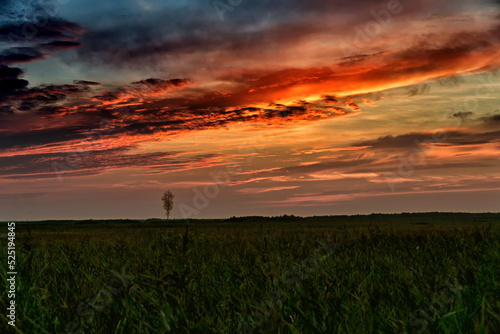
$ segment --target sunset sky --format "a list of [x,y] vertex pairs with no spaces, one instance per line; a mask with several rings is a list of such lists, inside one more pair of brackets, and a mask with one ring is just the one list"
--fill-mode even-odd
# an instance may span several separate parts
[[0,220],[163,217],[161,196],[168,188],[176,195],[172,218],[194,218],[284,214],[317,215],[423,211],[500,211],[500,1],[486,0],[272,0],[175,0],[131,0],[109,1],[85,0],[7,0],[0,3]]

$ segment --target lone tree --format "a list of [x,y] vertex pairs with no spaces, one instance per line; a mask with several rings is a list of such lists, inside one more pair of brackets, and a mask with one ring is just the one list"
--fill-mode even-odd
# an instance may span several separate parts
[[166,212],[167,219],[168,221],[172,208],[173,210],[173,203],[174,197],[173,193],[169,190],[165,191],[162,198],[163,208],[164,208]]

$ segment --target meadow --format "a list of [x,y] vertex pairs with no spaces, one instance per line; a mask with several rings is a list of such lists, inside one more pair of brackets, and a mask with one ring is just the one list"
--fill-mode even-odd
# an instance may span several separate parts
[[[16,327],[8,326],[6,317],[7,299],[2,291],[0,322],[0,333],[293,333],[500,333],[500,214],[408,213],[392,215],[380,214],[360,216],[294,217],[235,217],[223,220],[165,220],[53,221],[16,223],[17,317]],[[8,256],[4,236],[0,246],[3,260]],[[0,277],[6,283],[6,270],[3,264]],[[0,233],[5,234],[8,227],[2,222]]]

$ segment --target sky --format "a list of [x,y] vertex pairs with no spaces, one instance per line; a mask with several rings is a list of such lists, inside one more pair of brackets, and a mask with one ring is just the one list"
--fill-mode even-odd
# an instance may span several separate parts
[[500,195],[500,0],[277,0],[273,1],[255,0],[133,0],[111,1],[83,0],[1,0],[0,5],[0,220],[144,218],[165,216],[161,202],[163,191],[170,190],[175,194],[173,218],[215,218],[256,215],[325,215],[441,211],[498,212]]

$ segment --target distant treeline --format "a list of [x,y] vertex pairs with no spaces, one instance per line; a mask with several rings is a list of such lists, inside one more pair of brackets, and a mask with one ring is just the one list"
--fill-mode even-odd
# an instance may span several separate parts
[[[482,220],[495,220],[500,219],[500,212],[477,213],[455,212],[419,212],[415,213],[407,212],[401,213],[380,213],[347,215],[335,215],[309,216],[305,217],[285,214],[278,216],[248,216],[213,219],[188,219],[191,223],[201,222],[205,223],[238,222],[258,222],[262,223],[266,222],[287,221],[313,222],[336,221],[348,222],[371,221],[397,221],[402,219],[414,221],[417,220],[428,220],[432,221],[441,220],[445,220],[450,221],[466,219],[469,221]],[[98,219],[76,220],[51,220],[29,221],[14,221],[18,224],[22,225],[27,223],[32,224],[112,224],[149,223],[158,223],[165,222],[165,219],[155,218],[150,218],[146,219]],[[181,224],[186,222],[186,219],[170,219],[169,224]],[[0,224],[6,224],[11,221],[2,221]]]

